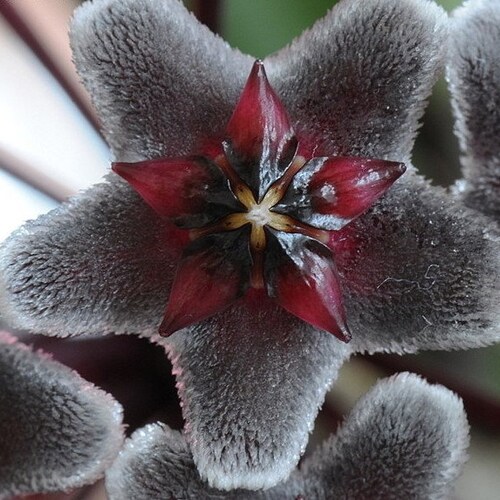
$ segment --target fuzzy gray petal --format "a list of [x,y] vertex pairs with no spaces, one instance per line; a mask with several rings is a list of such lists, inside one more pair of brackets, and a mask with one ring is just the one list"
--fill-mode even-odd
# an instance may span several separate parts
[[0,334],[0,498],[8,498],[12,495],[63,490],[91,483],[99,478],[117,455],[123,441],[121,407],[110,396],[79,377],[75,372],[39,353],[34,353],[27,347],[17,343],[15,339],[5,334]]
[[496,0],[472,0],[456,11],[452,21],[452,26],[448,72],[452,101],[457,122],[456,128],[462,152],[465,182],[460,184],[461,191],[466,203],[500,221],[500,62],[499,54],[500,38],[500,3]]
[[319,500],[337,499],[378,500],[409,498],[416,500],[431,500],[444,498],[451,488],[466,458],[465,452],[468,442],[468,427],[462,403],[456,396],[442,386],[430,386],[415,375],[403,374],[381,382],[357,404],[336,436],[331,438],[282,483],[268,490],[256,492],[237,490],[225,492],[211,488],[199,477],[187,443],[179,433],[161,425],[150,425],[134,433],[107,474],[106,483],[111,500],[120,500],[127,496],[136,500],[160,500],[164,498],[222,500],[279,500],[303,498]]
[[277,500],[296,499],[304,490],[304,481],[296,470],[286,482],[265,491],[257,492],[239,489],[224,491],[209,487],[200,477],[193,460],[188,444],[180,433],[160,424],[151,424],[137,431],[127,441],[117,460],[106,473],[106,487],[110,500],[121,500],[126,497],[136,500],[162,500],[166,498],[174,498],[178,500]]
[[132,498],[136,500],[157,500],[171,498],[178,500],[193,498],[213,498],[209,487],[201,481],[195,467],[187,444],[179,432],[173,430],[162,424],[152,424],[136,431],[126,443],[118,458],[110,469],[106,473],[106,488],[110,500],[121,500],[125,498]]
[[230,116],[250,69],[252,60],[231,49],[224,41],[214,35],[191,15],[178,0],[95,0],[86,3],[76,12],[71,31],[74,59],[82,79],[92,97],[103,124],[107,139],[119,161],[131,161],[160,156],[177,156],[191,152],[197,140],[222,132]]
[[414,500],[435,500],[448,498],[453,481],[457,478],[466,459],[466,449],[468,445],[468,425],[461,400],[442,386],[431,386],[415,375],[404,373],[381,382],[367,395],[359,401],[336,436],[328,441],[316,455],[305,462],[301,470],[306,482],[306,498],[326,499],[331,498],[348,499],[393,500],[407,498]]
[[245,488],[258,489],[272,486],[286,478],[297,463],[303,451],[319,407],[340,366],[350,353],[349,346],[327,333],[315,330],[276,306],[254,308],[240,305],[187,331],[176,332],[168,341],[167,348],[172,361],[186,421],[185,432],[200,474],[211,486],[221,489]]
[[500,299],[500,238],[495,226],[486,218],[450,198],[442,188],[433,187],[410,170],[369,213],[355,221],[345,229],[346,244],[341,244],[335,253],[339,272],[343,280],[348,323],[352,333],[354,350],[366,351],[414,352],[420,349],[458,349],[484,346],[500,340],[500,314],[498,306]]
[[173,273],[173,259],[167,227],[124,181],[111,174],[108,182],[95,186],[52,212],[24,225],[9,237],[0,248],[0,315],[12,326],[37,333],[62,336],[81,334],[128,333],[155,334],[162,317]]
[[326,133],[326,150],[331,155],[370,157],[408,162],[417,127],[426,100],[437,77],[443,62],[447,22],[446,13],[430,0],[344,0],[334,7],[329,14],[288,47],[266,61],[269,77],[293,118],[304,131],[324,138]]

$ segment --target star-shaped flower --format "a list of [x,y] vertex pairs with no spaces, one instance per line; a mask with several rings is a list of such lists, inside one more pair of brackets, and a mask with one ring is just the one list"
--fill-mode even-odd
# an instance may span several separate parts
[[[164,339],[155,337],[169,299],[185,315],[176,294],[177,285],[187,289],[182,264],[176,280],[174,275],[186,243],[170,220],[156,213],[116,173],[55,211],[19,229],[1,248],[0,309],[5,318],[19,328],[52,335],[135,333],[153,338],[164,345],[174,365],[186,420],[185,436],[200,476],[216,488],[266,488],[286,479],[299,459],[318,408],[341,363],[355,351],[413,352],[422,348],[461,348],[485,345],[499,339],[499,246],[495,224],[418,176],[408,158],[423,106],[442,65],[447,37],[445,13],[429,0],[344,0],[291,46],[263,61],[272,87],[283,103],[298,138],[307,138],[304,158],[345,157],[377,158],[407,164],[408,172],[367,212],[341,228],[329,242],[341,283],[346,320],[353,338],[348,345],[323,330],[345,336],[339,299],[329,302],[330,325],[304,322],[264,296],[260,301],[237,300],[221,313],[211,294],[198,300],[195,324]],[[72,32],[75,62],[100,114],[108,140],[123,172],[135,170],[122,163],[148,160],[150,170],[156,158],[179,158],[199,153],[210,138],[223,137],[254,61],[233,50],[194,20],[176,0],[95,0],[78,10]],[[261,267],[237,262],[255,286],[261,278],[266,287],[295,276],[279,272],[287,256],[279,239],[265,232],[278,260],[265,258]],[[288,188],[300,222],[313,226],[308,178],[299,171]],[[237,173],[252,192],[254,206],[280,176],[263,168],[263,188]],[[167,333],[188,322],[170,313],[165,328]],[[215,239],[237,233],[198,235],[209,219],[193,229],[196,236]],[[300,309],[304,304],[299,293],[284,302]],[[335,290],[334,297],[341,297],[335,280],[316,280]],[[200,272],[186,271],[198,288]],[[304,206],[294,204],[298,192],[308,201]],[[262,243],[262,231],[254,229],[254,241]],[[252,211],[236,199],[247,219]],[[277,206],[272,214],[291,215]],[[300,231],[284,238],[304,238]],[[236,289],[234,281],[228,280],[228,289]],[[218,155],[204,151],[214,162]],[[308,164],[321,169],[315,159]]]
[[263,299],[262,292],[275,299],[282,307],[301,319],[346,341],[350,340],[341,295],[341,289],[330,247],[335,247],[338,231],[369,208],[405,170],[401,163],[369,159],[319,156],[317,144],[311,153],[309,140],[296,137],[285,110],[268,82],[262,62],[256,61],[227,127],[224,141],[215,140],[205,146],[206,153],[192,158],[146,160],[135,164],[115,163],[113,169],[127,180],[156,212],[182,228],[191,228],[190,232],[180,231],[179,240],[194,241],[186,246],[170,292],[169,304],[159,333],[168,335],[220,312],[244,296],[258,309]]

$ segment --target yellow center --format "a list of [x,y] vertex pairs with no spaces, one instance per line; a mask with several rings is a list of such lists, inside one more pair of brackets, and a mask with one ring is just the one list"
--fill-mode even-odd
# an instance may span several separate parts
[[297,156],[281,178],[273,183],[260,202],[257,201],[251,189],[243,182],[223,155],[214,160],[218,166],[227,176],[233,193],[246,210],[241,212],[231,213],[215,223],[204,227],[191,230],[191,238],[195,239],[212,233],[236,230],[247,224],[251,224],[250,248],[254,262],[252,273],[252,287],[263,288],[262,266],[263,260],[263,252],[266,246],[266,226],[280,231],[304,234],[325,243],[329,240],[328,232],[313,227],[303,223],[289,216],[272,211],[285,195],[294,175],[303,167],[306,161],[303,157]]

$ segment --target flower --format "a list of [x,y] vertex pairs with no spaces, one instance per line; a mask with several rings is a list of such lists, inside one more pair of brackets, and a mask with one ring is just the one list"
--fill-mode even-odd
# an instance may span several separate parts
[[246,294],[258,309],[264,297],[254,295],[265,290],[286,310],[310,324],[333,334],[343,341],[351,340],[341,298],[341,289],[330,248],[335,246],[337,232],[369,208],[404,171],[404,165],[394,162],[358,158],[320,157],[315,146],[313,158],[303,139],[297,139],[285,110],[268,82],[262,62],[256,61],[227,127],[225,141],[212,141],[204,155],[189,158],[145,160],[136,164],[115,163],[112,168],[130,183],[150,206],[161,216],[169,218],[180,228],[192,228],[189,233],[180,232],[179,238],[192,243],[187,245],[171,289],[168,307],[159,333],[166,336],[222,311]]
[[223,492],[209,487],[201,480],[194,464],[188,444],[180,434],[163,425],[151,424],[137,431],[128,441],[107,475],[107,491],[112,500],[128,497],[147,500],[163,498],[250,499],[259,500],[352,498],[359,499],[416,498],[448,498],[452,481],[456,478],[465,459],[465,452],[468,442],[468,427],[461,402],[457,397],[441,386],[430,386],[415,375],[404,373],[380,382],[359,401],[340,430],[301,464],[284,483],[262,492],[237,491]]
[[[378,158],[407,164],[408,172],[366,213],[338,231],[334,251],[352,341],[348,344],[294,317],[268,299],[255,308],[242,301],[166,339],[155,336],[181,254],[177,228],[156,213],[116,174],[49,214],[22,227],[1,247],[0,311],[13,326],[50,335],[132,333],[147,336],[164,345],[174,365],[186,420],[185,437],[200,477],[218,489],[273,487],[288,477],[302,454],[316,412],[343,361],[356,352],[413,352],[419,349],[454,349],[485,345],[498,340],[499,256],[496,222],[463,205],[462,199],[430,185],[411,168],[409,156],[422,108],[443,63],[448,22],[442,10],[428,0],[345,0],[292,45],[264,61],[270,81],[288,111],[293,128],[326,156]],[[196,23],[177,1],[97,0],[79,8],[72,30],[74,58],[103,122],[108,141],[119,163],[191,155],[205,139],[223,134],[253,61],[237,52]]]
[[[331,495],[378,498],[390,496],[441,497],[449,491],[465,460],[468,441],[468,427],[462,402],[444,387],[429,385],[415,375],[402,374],[381,382],[357,404],[343,428],[283,483],[264,492],[236,491],[226,492],[210,488],[199,476],[184,437],[164,425],[152,424],[140,429],[128,440],[119,457],[107,472],[106,485],[110,500],[128,498],[150,500],[164,498],[236,498],[240,499],[327,498]],[[83,380],[75,373],[41,353],[36,353],[3,332],[0,336],[0,423],[1,427],[0,498],[10,498],[14,495],[74,488],[95,481],[110,465],[123,442],[120,406],[110,397]]]
[[5,332],[0,332],[0,422],[1,436],[0,463],[0,498],[7,499],[19,494],[62,490],[73,488],[93,482],[102,476],[103,469],[110,466],[123,443],[122,408],[112,397],[81,378],[77,373],[50,359],[48,355],[33,351]]

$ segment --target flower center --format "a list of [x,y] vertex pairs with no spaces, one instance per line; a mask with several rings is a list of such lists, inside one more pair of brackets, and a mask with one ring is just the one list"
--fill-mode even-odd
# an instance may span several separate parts
[[248,221],[253,225],[260,226],[264,226],[270,224],[272,219],[272,215],[270,211],[268,206],[264,204],[260,204],[256,203],[258,204],[253,205],[245,215]]
[[190,234],[192,240],[214,233],[236,230],[248,224],[251,224],[250,241],[250,249],[253,261],[251,283],[254,288],[264,288],[263,270],[264,254],[267,241],[265,227],[267,226],[277,231],[292,233],[300,233],[326,244],[329,240],[328,232],[303,223],[292,217],[272,210],[282,199],[294,177],[307,162],[302,156],[296,156],[283,175],[271,185],[260,202],[257,201],[252,190],[240,177],[225,155],[220,155],[214,160],[217,165],[226,176],[235,197],[243,206],[246,210],[229,214],[213,224],[199,228],[191,229]]

